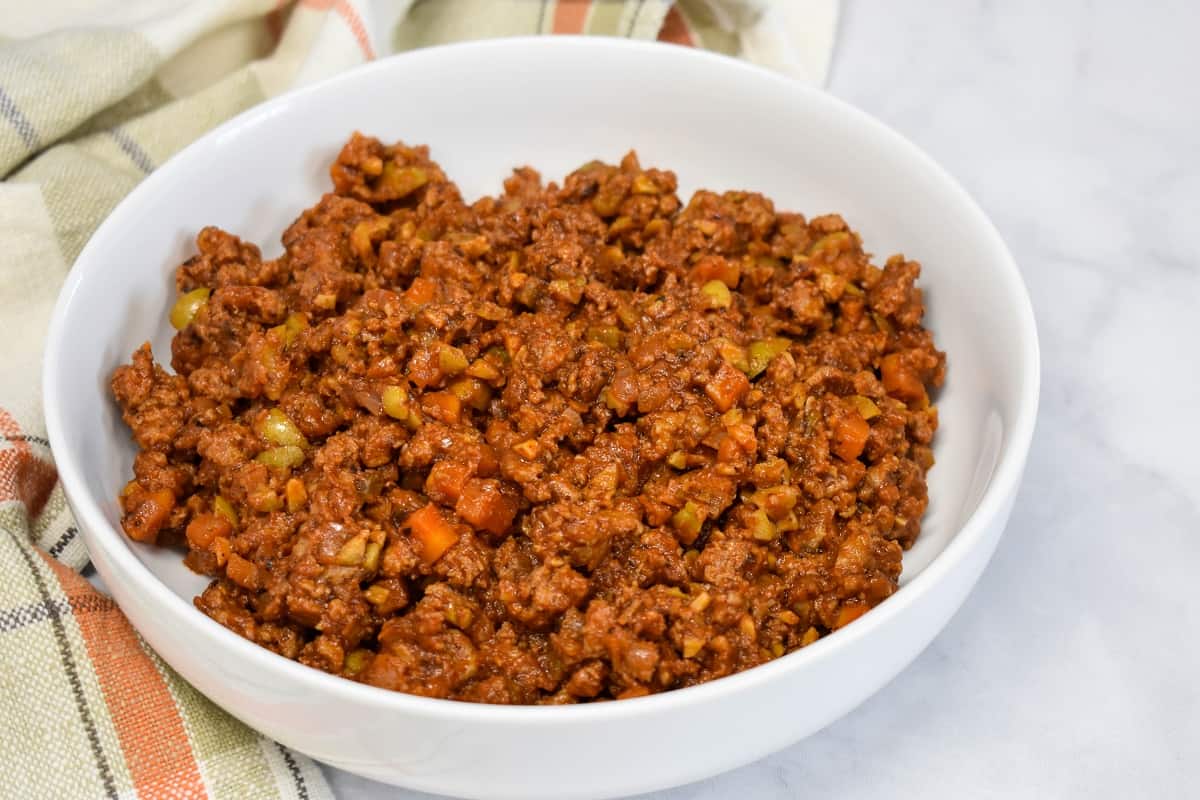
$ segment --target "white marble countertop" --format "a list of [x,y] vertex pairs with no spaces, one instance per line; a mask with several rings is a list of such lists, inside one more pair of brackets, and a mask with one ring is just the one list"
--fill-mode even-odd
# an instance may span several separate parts
[[[829,90],[882,119],[918,143],[960,179],[996,222],[1021,266],[1037,313],[1044,364],[1041,414],[1023,488],[997,554],[965,606],[922,656],[879,694],[826,730],[755,764],[697,784],[646,796],[655,800],[826,798],[1103,798],[1200,796],[1200,465],[1195,411],[1200,395],[1200,46],[1200,4],[1096,0],[948,3],[846,1]],[[429,798],[327,769],[333,787],[342,800]]]

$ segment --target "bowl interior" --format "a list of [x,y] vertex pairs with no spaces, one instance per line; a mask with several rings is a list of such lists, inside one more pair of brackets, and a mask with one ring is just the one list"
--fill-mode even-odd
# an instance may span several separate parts
[[134,449],[108,389],[109,375],[146,339],[161,362],[169,361],[171,330],[165,317],[173,298],[173,269],[193,252],[194,235],[204,225],[215,224],[262,246],[266,256],[278,255],[282,229],[329,188],[328,165],[353,129],[386,139],[425,144],[469,199],[497,191],[512,167],[529,164],[554,181],[591,158],[616,161],[631,147],[644,163],[676,171],[684,200],[696,188],[755,190],[772,197],[778,209],[843,214],[880,261],[896,251],[922,261],[928,324],[949,360],[947,384],[936,399],[941,419],[930,482],[931,502],[918,543],[905,557],[903,583],[918,575],[948,544],[978,504],[1017,420],[1031,366],[1024,293],[999,238],[964,193],[908,144],[859,113],[821,94],[753,68],[678,48],[560,40],[431,49],[388,60],[258,108],[198,142],[157,171],[107,221],[80,257],[61,305],[47,367],[57,388],[52,399],[66,450],[55,455],[76,470],[85,490],[71,497],[76,506],[93,504],[114,528],[92,532],[106,546],[128,548],[173,591],[189,601],[206,582],[183,567],[178,553],[134,545],[118,534],[117,493],[130,474]]

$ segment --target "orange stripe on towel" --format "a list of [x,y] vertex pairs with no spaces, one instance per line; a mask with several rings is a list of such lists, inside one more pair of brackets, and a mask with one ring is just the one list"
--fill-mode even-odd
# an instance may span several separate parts
[[302,0],[301,4],[315,10],[323,11],[332,9],[344,21],[363,53],[366,60],[374,60],[376,55],[372,47],[363,21],[348,0]]
[[556,34],[578,34],[583,32],[593,0],[558,0],[553,17],[552,32]]
[[17,421],[5,410],[0,407],[0,437],[7,441],[0,442],[0,502],[17,500],[23,503],[29,516],[36,516],[40,514],[57,480],[57,472],[52,464],[37,457],[31,450]]
[[[208,798],[207,793],[178,708],[163,678],[144,651],[133,628],[114,603],[110,608],[90,609],[85,613],[74,614],[116,732],[137,795],[142,798]],[[56,576],[73,609],[95,591],[84,579],[53,559],[41,554]]]
[[682,14],[676,6],[672,5],[664,19],[663,25],[657,37],[659,41],[694,47],[694,39]]

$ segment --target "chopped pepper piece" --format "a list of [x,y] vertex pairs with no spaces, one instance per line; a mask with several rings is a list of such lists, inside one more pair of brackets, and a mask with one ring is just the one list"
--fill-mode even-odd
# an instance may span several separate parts
[[176,330],[182,330],[191,323],[200,309],[207,303],[211,293],[211,288],[201,287],[188,292],[180,296],[170,312],[169,321]]
[[747,375],[752,378],[756,377],[763,372],[775,357],[787,351],[791,344],[789,339],[781,337],[773,337],[768,339],[755,341],[750,344],[747,349]]
[[701,530],[703,522],[698,506],[690,500],[685,503],[684,507],[675,513],[672,517],[672,524],[684,544],[690,544],[695,541]]
[[705,297],[706,307],[714,309],[725,309],[730,307],[732,302],[732,296],[727,285],[720,280],[713,280],[706,283],[702,286],[700,291]]

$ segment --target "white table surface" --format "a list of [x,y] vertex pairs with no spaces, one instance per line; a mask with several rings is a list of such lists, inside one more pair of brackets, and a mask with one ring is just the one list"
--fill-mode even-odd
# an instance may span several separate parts
[[[995,220],[1021,267],[1036,309],[1044,363],[1041,414],[1023,488],[995,558],[963,608],[922,656],[880,693],[824,731],[755,764],[697,784],[646,796],[655,800],[823,798],[1194,798],[1200,795],[1200,437],[1200,107],[1200,4],[1185,2],[972,2],[845,2],[829,90],[877,116],[915,141],[957,176]],[[341,800],[428,799],[328,768],[326,773]]]

